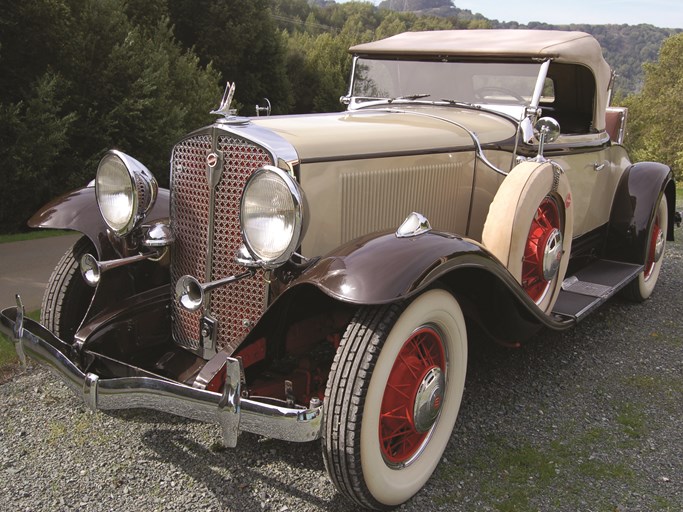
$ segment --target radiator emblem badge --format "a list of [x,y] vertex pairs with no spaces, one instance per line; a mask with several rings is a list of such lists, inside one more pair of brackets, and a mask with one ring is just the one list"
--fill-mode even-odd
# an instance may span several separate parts
[[207,155],[206,160],[207,164],[210,168],[214,168],[217,164],[219,159],[218,155],[214,152],[212,152]]

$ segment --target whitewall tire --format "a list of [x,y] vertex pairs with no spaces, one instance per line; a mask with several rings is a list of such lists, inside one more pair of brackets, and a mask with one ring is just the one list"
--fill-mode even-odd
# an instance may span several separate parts
[[560,291],[570,256],[573,228],[573,209],[570,185],[565,173],[550,162],[530,162],[521,163],[513,169],[502,183],[491,204],[482,235],[482,244],[504,265],[543,312],[550,313]]
[[624,293],[628,298],[637,302],[641,302],[649,298],[653,292],[657,282],[660,273],[664,255],[668,225],[668,203],[665,195],[663,193],[657,204],[657,208],[649,227],[647,241],[647,246],[643,249],[646,251],[644,268],[637,278],[633,281],[625,288]]
[[423,293],[407,305],[401,304],[361,308],[349,325],[338,350],[330,373],[324,403],[323,456],[332,481],[342,493],[360,506],[377,509],[387,509],[405,502],[421,489],[434,471],[449,441],[457,416],[464,388],[467,360],[467,338],[465,320],[457,301],[446,290],[434,289]]

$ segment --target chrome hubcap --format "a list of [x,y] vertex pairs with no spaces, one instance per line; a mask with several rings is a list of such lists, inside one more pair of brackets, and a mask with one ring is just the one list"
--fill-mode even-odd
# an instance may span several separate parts
[[547,238],[544,251],[543,260],[543,276],[546,281],[552,280],[558,272],[562,255],[562,250],[563,240],[561,230],[554,228]]
[[421,382],[416,394],[415,398],[413,414],[415,429],[419,432],[425,432],[429,431],[436,421],[439,415],[442,406],[445,383],[444,375],[440,368],[436,367],[432,367],[426,373]]

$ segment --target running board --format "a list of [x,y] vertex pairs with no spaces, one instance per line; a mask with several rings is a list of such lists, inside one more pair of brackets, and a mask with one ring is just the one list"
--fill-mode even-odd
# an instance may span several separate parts
[[566,318],[573,318],[578,322],[633,280],[643,269],[642,265],[632,264],[607,260],[598,260],[580,270],[575,274],[565,279],[562,285],[562,289],[553,310],[553,314]]

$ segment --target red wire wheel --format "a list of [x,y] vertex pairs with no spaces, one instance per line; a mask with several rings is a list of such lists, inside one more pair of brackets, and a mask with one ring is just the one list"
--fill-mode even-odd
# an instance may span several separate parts
[[465,318],[455,297],[445,289],[432,288],[409,301],[359,308],[347,327],[330,370],[323,403],[322,447],[325,466],[333,483],[342,494],[364,509],[386,510],[407,501],[424,486],[437,466],[451,437],[463,394],[467,367],[467,334]]
[[419,453],[426,442],[433,426],[436,422],[444,399],[443,394],[445,386],[444,377],[446,373],[446,357],[441,337],[437,331],[427,325],[416,330],[405,343],[399,353],[391,370],[383,396],[380,413],[379,435],[382,454],[388,464],[396,466],[406,465]]
[[532,221],[528,235],[524,253],[522,268],[522,285],[524,289],[534,302],[539,303],[543,300],[550,287],[550,284],[557,273],[562,255],[562,240],[559,209],[555,200],[550,197],[545,197],[540,204]]

